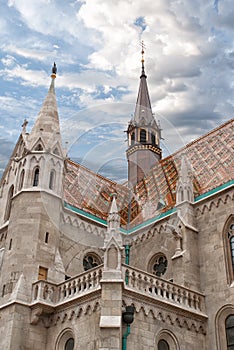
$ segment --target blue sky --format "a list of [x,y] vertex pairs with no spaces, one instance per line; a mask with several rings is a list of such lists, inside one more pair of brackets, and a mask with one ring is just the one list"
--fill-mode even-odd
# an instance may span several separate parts
[[89,0],[85,1],[41,0],[0,0],[0,174],[4,168],[8,158],[21,131],[21,126],[25,117],[29,122],[27,131],[30,131],[48,90],[52,63],[56,62],[58,69],[56,84],[56,91],[63,141],[68,150],[68,155],[94,170],[116,180],[123,181],[126,177],[126,135],[124,131],[134,111],[139,83],[141,59],[139,41],[144,40],[146,46],[145,63],[152,106],[156,120],[160,120],[163,131],[162,145],[164,157],[234,116],[234,85],[233,81],[234,59],[234,9],[233,0],[183,0],[160,0],[153,2],[149,0]]

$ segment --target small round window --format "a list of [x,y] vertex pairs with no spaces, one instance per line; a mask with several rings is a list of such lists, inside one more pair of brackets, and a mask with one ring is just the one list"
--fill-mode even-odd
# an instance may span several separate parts
[[159,277],[163,276],[166,272],[167,270],[168,262],[166,256],[163,254],[158,254],[152,258],[149,265],[149,271],[158,277]]
[[74,348],[74,339],[73,338],[69,338],[66,342],[65,345],[64,350],[73,350]]
[[94,268],[101,264],[101,259],[97,256],[95,254],[89,253],[84,256],[83,263],[84,270],[86,271],[90,269]]

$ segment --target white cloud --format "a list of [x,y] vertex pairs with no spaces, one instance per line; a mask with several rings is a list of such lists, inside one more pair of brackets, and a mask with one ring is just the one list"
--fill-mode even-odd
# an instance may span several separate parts
[[205,132],[210,128],[222,123],[225,119],[234,114],[233,94],[234,90],[232,79],[233,74],[234,42],[233,30],[234,16],[232,9],[232,0],[219,1],[215,7],[213,0],[204,1],[200,0],[189,1],[163,0],[152,1],[128,0],[99,0],[73,1],[37,0],[29,2],[22,0],[10,0],[8,10],[15,22],[7,23],[4,18],[0,19],[0,28],[3,34],[0,40],[0,48],[3,54],[1,61],[0,80],[16,86],[15,91],[19,90],[19,84],[24,87],[49,87],[49,74],[44,65],[58,60],[58,72],[56,84],[61,121],[67,120],[70,130],[66,129],[64,133],[66,137],[75,124],[74,137],[102,122],[117,121],[126,125],[134,111],[141,67],[141,62],[139,41],[143,39],[146,45],[145,64],[151,100],[154,112],[161,117],[164,127],[164,137],[169,145],[176,145],[178,132],[183,143]]
[[14,57],[10,55],[7,55],[1,59],[2,64],[7,67],[10,67],[14,65],[16,61]]

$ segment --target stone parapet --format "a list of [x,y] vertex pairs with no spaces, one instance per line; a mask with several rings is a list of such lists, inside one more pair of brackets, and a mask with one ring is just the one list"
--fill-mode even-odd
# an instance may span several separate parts
[[142,295],[152,298],[162,303],[169,304],[194,313],[201,314],[205,315],[205,299],[204,295],[200,293],[168,281],[164,280],[153,275],[131,267],[123,264],[123,274],[128,283],[125,282],[125,290],[132,291],[139,293]]

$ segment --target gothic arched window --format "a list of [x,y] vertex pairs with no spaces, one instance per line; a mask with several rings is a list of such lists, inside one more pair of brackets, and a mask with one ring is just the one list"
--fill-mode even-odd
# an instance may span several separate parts
[[151,141],[153,145],[156,145],[156,138],[154,134],[151,134]]
[[49,189],[54,189],[55,179],[55,172],[53,169],[50,173],[49,184]]
[[24,169],[21,171],[19,183],[19,189],[18,187],[19,191],[22,189],[24,180],[25,170]]
[[83,266],[85,271],[86,271],[95,267],[96,267],[102,263],[100,257],[99,258],[96,254],[92,253],[89,253],[85,255],[83,259]]
[[227,274],[228,280],[229,285],[233,282],[234,278],[234,217],[232,216],[227,222],[225,226],[223,234],[224,240],[224,249],[226,265]]
[[9,220],[11,211],[12,203],[12,199],[14,192],[14,186],[12,185],[9,190],[8,195],[6,207],[4,219],[5,219],[5,221]]
[[56,350],[74,350],[75,343],[75,339],[73,333],[74,332],[70,329],[66,328],[67,329],[64,329],[58,338],[56,344]]
[[158,350],[170,350],[168,343],[164,340],[159,340],[158,345]]
[[225,326],[226,330],[227,348],[229,350],[233,350],[234,348],[234,314],[230,315],[226,318]]
[[234,271],[234,224],[233,222],[230,226],[229,230],[228,231],[228,236],[230,247],[231,258],[232,262],[232,267]]
[[64,350],[73,350],[74,348],[74,339],[73,338],[69,338],[66,342],[65,345]]
[[140,142],[142,143],[146,143],[146,130],[145,129],[141,129],[140,132]]
[[33,182],[33,186],[38,186],[39,182],[39,168],[36,168],[34,172]]

